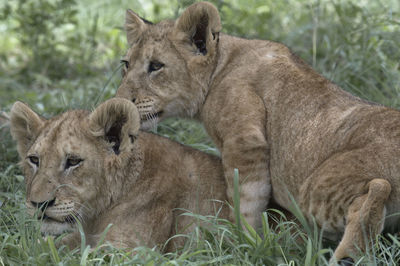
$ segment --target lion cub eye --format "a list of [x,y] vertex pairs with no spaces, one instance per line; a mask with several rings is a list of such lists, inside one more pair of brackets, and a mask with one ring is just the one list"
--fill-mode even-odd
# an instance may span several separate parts
[[164,64],[157,61],[154,61],[150,62],[148,71],[149,73],[160,70],[164,65]]
[[67,169],[71,167],[77,166],[84,160],[76,157],[71,157],[66,160],[65,169]]
[[31,163],[37,166],[38,168],[39,164],[39,158],[37,156],[33,155],[29,156],[28,157],[28,158],[30,162]]

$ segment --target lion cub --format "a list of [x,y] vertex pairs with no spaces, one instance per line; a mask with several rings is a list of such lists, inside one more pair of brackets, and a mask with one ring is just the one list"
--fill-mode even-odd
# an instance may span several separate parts
[[316,72],[282,44],[263,40],[248,40],[221,33],[221,24],[218,11],[211,3],[197,2],[187,8],[176,20],[165,20],[153,25],[128,9],[126,16],[125,26],[129,48],[123,61],[125,65],[123,80],[116,94],[135,102],[138,107],[144,127],[152,125],[152,121],[174,116],[197,118],[202,121],[208,133],[221,152],[228,193],[228,197],[232,197],[234,168],[238,168],[241,178],[241,212],[250,223],[257,226],[260,222],[259,215],[265,208],[271,196],[280,206],[289,209],[292,204],[290,193],[299,204],[302,211],[311,220],[314,216],[317,223],[328,234],[342,240],[334,253],[337,259],[357,255],[359,249],[365,249],[367,243],[385,228],[398,228],[399,216],[392,216],[400,210],[400,111],[364,101],[349,94]]
[[[140,245],[162,245],[173,235],[193,226],[193,219],[187,216],[179,216],[186,210],[205,215],[212,215],[219,211],[219,217],[226,219],[228,212],[225,202],[226,187],[220,159],[154,134],[139,131],[140,119],[135,105],[129,101],[121,98],[114,98],[103,103],[92,112],[77,110],[70,111],[48,120],[39,116],[26,105],[20,102],[14,104],[11,111],[11,134],[16,139],[26,184],[26,204],[28,211],[32,215],[36,213],[42,221],[41,230],[43,234],[58,235],[65,232],[71,232],[62,241],[71,248],[77,247],[81,241],[76,225],[76,218],[82,225],[89,245],[95,246],[101,234],[109,224],[113,224],[105,239],[117,247],[134,247]],[[167,247],[168,251],[183,241],[175,238]]]

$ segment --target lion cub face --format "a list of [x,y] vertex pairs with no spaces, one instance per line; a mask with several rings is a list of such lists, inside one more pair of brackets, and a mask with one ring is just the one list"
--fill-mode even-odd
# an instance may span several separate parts
[[137,105],[142,121],[142,127],[147,128],[159,120],[172,116],[193,116],[197,114],[205,98],[207,83],[214,69],[218,39],[218,34],[221,28],[219,16],[217,11],[210,3],[199,6],[189,7],[176,22],[170,21],[163,21],[155,25],[142,19],[132,11],[127,10],[125,28],[127,32],[127,37],[130,47],[124,59],[123,80],[116,95],[131,100]]
[[[22,167],[25,175],[26,191],[26,204],[28,212],[42,220],[41,231],[46,234],[58,235],[64,232],[74,231],[76,220],[79,220],[82,224],[89,223],[92,218],[107,207],[112,198],[112,187],[106,175],[112,170],[113,164],[124,164],[124,153],[130,152],[133,148],[131,141],[138,132],[139,120],[137,111],[129,101],[121,99],[113,99],[100,106],[91,113],[81,110],[67,112],[50,120],[45,119],[39,116],[26,105],[20,102],[16,102],[11,111],[11,132],[17,143]],[[131,125],[126,124],[126,121],[132,121]],[[128,138],[121,138],[126,134]]]

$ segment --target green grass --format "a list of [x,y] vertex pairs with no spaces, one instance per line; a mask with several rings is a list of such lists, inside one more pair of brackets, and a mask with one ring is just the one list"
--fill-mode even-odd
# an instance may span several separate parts
[[[139,247],[129,251],[119,250],[107,245],[94,247],[83,246],[80,250],[68,251],[64,246],[56,250],[55,245],[60,239],[44,239],[39,233],[39,222],[27,216],[24,212],[24,194],[21,190],[23,180],[18,174],[18,168],[13,165],[1,173],[2,187],[7,186],[9,193],[1,195],[4,201],[0,210],[0,264],[9,265],[90,265],[94,264],[129,265],[135,264],[152,265],[187,265],[207,265],[211,264],[222,265],[326,265],[333,251],[328,246],[334,244],[323,242],[320,231],[307,223],[296,206],[293,210],[299,222],[288,221],[279,211],[271,210],[269,215],[263,214],[263,228],[261,234],[256,232],[241,219],[241,223],[232,224],[226,221],[211,216],[207,217],[186,213],[182,215],[193,215],[196,219],[206,224],[187,235],[186,245],[178,252],[162,254],[159,249],[148,247]],[[360,259],[359,265],[398,265],[400,249],[400,243],[398,238],[390,236],[386,238],[380,238],[373,250]],[[276,228],[272,229],[271,222],[275,218]],[[238,220],[241,215],[236,207],[235,212]],[[248,231],[243,230],[239,224],[243,225]],[[392,238],[392,242],[387,241]]]
[[[49,22],[40,25],[54,25],[45,31],[52,38],[39,45],[52,49],[53,55],[46,54],[28,38],[30,34],[42,32],[36,27],[19,27],[22,21],[28,23],[29,13],[25,17],[17,16],[32,9],[23,7],[19,13],[18,5],[22,0],[0,2],[0,106],[0,110],[8,111],[15,100],[25,101],[46,118],[72,108],[92,109],[99,103],[113,96],[120,82],[119,61],[126,48],[125,35],[122,30],[124,11],[130,7],[152,21],[175,16],[193,1],[130,1],[85,0],[75,4],[71,1],[71,10],[77,10],[74,15],[59,7],[59,0],[40,0],[44,3],[52,3],[54,7],[46,5],[53,15]],[[91,265],[95,264],[196,265],[251,265],[255,264],[278,265],[326,265],[337,243],[324,240],[316,227],[308,224],[297,208],[293,210],[299,222],[295,223],[272,210],[274,217],[264,214],[262,232],[256,233],[248,227],[246,232],[236,225],[210,217],[197,216],[198,220],[207,221],[208,227],[199,227],[188,235],[186,245],[179,252],[164,254],[154,247],[137,247],[133,253],[108,247],[100,249],[94,247],[71,251],[64,248],[56,249],[54,244],[60,239],[45,240],[40,236],[38,222],[27,216],[24,211],[25,192],[23,178],[17,164],[18,160],[15,146],[6,127],[0,127],[0,265]],[[325,0],[297,1],[249,0],[226,1],[214,0],[220,11],[225,32],[245,37],[276,40],[286,44],[321,73],[347,90],[363,98],[397,108],[400,107],[400,3],[395,0],[353,1]],[[201,125],[189,120],[169,119],[158,126],[157,133],[207,152],[219,154]],[[400,265],[400,236],[386,235],[377,237],[376,245],[358,261],[357,265]],[[42,71],[44,63],[51,65],[58,72]],[[52,24],[57,16],[61,16],[65,22],[57,26]],[[272,219],[277,219],[277,229],[272,231],[271,224]],[[67,41],[71,46],[58,45],[59,41]],[[45,63],[32,62],[33,58],[40,58]],[[6,17],[8,2],[12,12]],[[31,4],[38,5],[40,1],[28,0]]]

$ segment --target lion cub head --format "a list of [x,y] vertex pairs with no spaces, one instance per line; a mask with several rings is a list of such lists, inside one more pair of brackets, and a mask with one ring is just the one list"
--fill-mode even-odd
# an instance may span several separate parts
[[125,26],[128,43],[130,47],[124,59],[123,80],[117,92],[117,96],[126,98],[134,102],[137,106],[143,122],[142,127],[147,128],[159,120],[172,116],[187,116],[192,117],[197,114],[206,96],[209,81],[216,65],[217,48],[221,26],[220,19],[217,9],[211,4],[203,2],[191,5],[176,21],[163,21],[157,24],[153,24],[141,18],[131,10],[127,10]]
[[26,205],[29,213],[43,220],[41,230],[45,234],[55,235],[76,230],[75,224],[78,219],[83,225],[89,225],[92,219],[120,197],[124,181],[116,182],[117,178],[124,175],[124,171],[129,163],[130,170],[133,164],[140,173],[140,165],[137,161],[138,150],[134,141],[139,129],[139,115],[135,106],[127,100],[121,99],[111,99],[102,104],[91,113],[83,110],[70,111],[48,120],[38,115],[22,102],[16,102],[13,106],[11,112],[11,134],[17,142],[17,147],[25,177],[26,189]]

